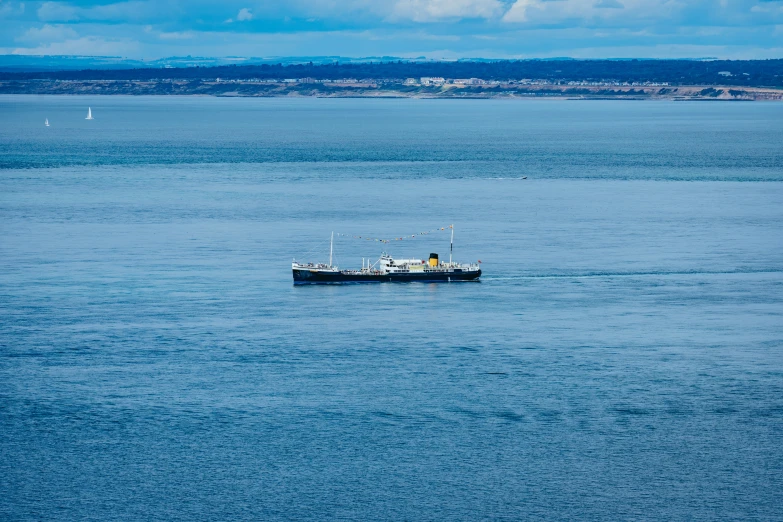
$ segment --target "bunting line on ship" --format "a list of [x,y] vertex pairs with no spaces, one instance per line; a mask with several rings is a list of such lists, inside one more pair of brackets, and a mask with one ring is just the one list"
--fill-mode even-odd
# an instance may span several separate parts
[[448,225],[450,226],[441,227],[426,231],[408,235],[387,239],[340,233],[334,234],[340,237],[346,237],[355,239],[359,239],[384,243],[389,243],[392,241],[399,241],[413,239],[419,236],[427,235],[438,232],[452,229],[454,225]]

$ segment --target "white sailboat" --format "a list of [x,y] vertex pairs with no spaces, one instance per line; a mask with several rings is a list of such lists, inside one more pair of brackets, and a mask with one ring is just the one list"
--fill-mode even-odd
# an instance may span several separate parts
[[92,120],[94,119],[91,113],[91,109],[92,108],[88,107],[88,114],[86,118],[84,119],[88,120]]
[[45,126],[48,126],[46,127],[50,126],[49,121],[48,123],[48,118],[46,118],[45,121]]

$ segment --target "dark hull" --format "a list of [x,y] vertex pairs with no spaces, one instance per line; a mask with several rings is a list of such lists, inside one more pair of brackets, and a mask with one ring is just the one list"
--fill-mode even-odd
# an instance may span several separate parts
[[480,270],[473,272],[459,272],[437,273],[430,272],[420,273],[386,274],[357,274],[312,272],[305,269],[293,269],[294,284],[324,284],[347,283],[370,283],[393,282],[452,282],[477,280],[481,274]]

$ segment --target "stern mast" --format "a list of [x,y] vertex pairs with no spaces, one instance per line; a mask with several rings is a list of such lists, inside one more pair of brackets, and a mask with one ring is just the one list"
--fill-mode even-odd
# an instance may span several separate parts
[[450,252],[449,263],[451,266],[452,262],[453,247],[454,229],[454,225],[452,224],[450,228],[451,228],[451,233]]
[[330,269],[332,267],[333,247],[333,240],[334,234],[332,231],[331,235],[330,244],[330,250],[329,265]]

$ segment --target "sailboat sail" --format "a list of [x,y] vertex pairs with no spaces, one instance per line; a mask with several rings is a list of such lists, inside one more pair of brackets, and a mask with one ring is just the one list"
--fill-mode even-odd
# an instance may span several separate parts
[[45,126],[50,126],[48,121],[48,117],[46,120],[45,118]]
[[92,117],[91,111],[91,109],[89,106],[88,108],[88,114],[86,118],[87,120],[91,120],[95,118]]

